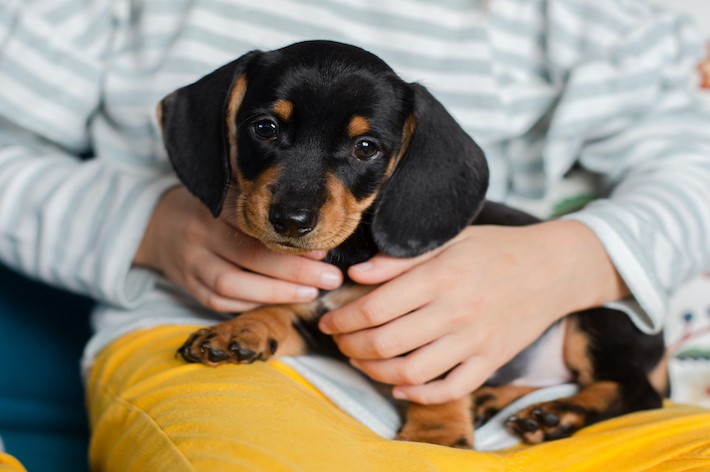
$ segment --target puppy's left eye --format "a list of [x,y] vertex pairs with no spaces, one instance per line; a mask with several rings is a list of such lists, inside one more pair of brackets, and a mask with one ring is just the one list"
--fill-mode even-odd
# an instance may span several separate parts
[[274,121],[266,119],[257,121],[253,125],[253,129],[254,133],[259,139],[266,140],[275,140],[278,136],[278,129],[277,125]]
[[364,139],[357,142],[351,151],[351,155],[356,158],[360,160],[367,161],[371,160],[375,158],[380,154],[380,150],[374,142],[369,140]]

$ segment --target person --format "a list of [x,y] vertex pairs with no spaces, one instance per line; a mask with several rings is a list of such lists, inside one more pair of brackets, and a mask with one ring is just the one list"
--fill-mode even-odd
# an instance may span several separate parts
[[[24,3],[14,0],[0,6],[0,260],[13,268],[57,286],[89,295],[101,301],[94,314],[95,335],[86,348],[88,402],[93,432],[90,463],[97,470],[195,470],[311,468],[347,457],[349,467],[366,464],[367,471],[432,465],[444,469],[460,465],[458,451],[442,452],[405,444],[367,448],[357,439],[368,434],[327,408],[312,386],[285,364],[241,366],[236,370],[182,364],[172,354],[192,328],[262,304],[305,301],[342,284],[343,274],[322,261],[322,252],[296,256],[273,253],[210,213],[179,184],[168,165],[154,111],[156,103],[167,94],[251,49],[273,49],[301,39],[326,38],[356,44],[379,55],[407,80],[423,81],[485,150],[492,171],[489,198],[532,209],[542,217],[561,209],[576,210],[564,217],[525,228],[471,227],[444,247],[414,259],[398,260],[382,255],[349,270],[348,275],[359,283],[385,283],[366,297],[325,316],[321,324],[357,368],[374,379],[395,385],[394,397],[434,404],[470,392],[558,319],[575,310],[607,303],[625,311],[640,329],[651,334],[661,329],[670,294],[686,279],[710,269],[710,136],[706,133],[710,116],[687,87],[701,48],[688,21],[638,1],[593,2],[585,0],[390,2],[327,0],[292,3],[200,0],[196,2],[62,1]],[[693,425],[696,436],[686,436],[658,421],[642,426],[667,435],[668,451],[653,460],[691,460],[701,447],[703,411],[661,413]],[[297,419],[302,435],[280,424],[293,447],[273,441],[278,413]],[[634,450],[625,452],[594,436],[618,464],[627,461],[631,471],[640,466]],[[315,454],[298,442],[310,436],[327,443]],[[317,419],[336,415],[343,438]],[[481,460],[502,468],[506,455]],[[234,401],[229,412],[217,391]],[[570,204],[593,201],[579,210]]]

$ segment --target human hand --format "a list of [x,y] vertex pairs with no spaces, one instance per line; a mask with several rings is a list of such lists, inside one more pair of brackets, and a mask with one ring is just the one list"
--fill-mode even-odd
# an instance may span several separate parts
[[327,289],[337,288],[342,282],[342,274],[336,267],[318,260],[325,256],[325,252],[314,252],[301,256],[279,254],[269,250],[256,240],[244,234],[222,218],[215,219],[205,207],[183,187],[179,186],[167,191],[157,204],[133,263],[157,270],[192,295],[205,306],[218,312],[241,312],[266,303],[285,303],[309,301],[318,296],[318,288]]
[[321,321],[321,330],[333,335],[341,351],[350,358],[353,365],[375,380],[394,385],[393,396],[424,404],[445,402],[464,396],[478,387],[496,370],[537,338],[556,320],[571,312],[600,304],[625,295],[626,290],[598,240],[586,226],[572,221],[555,221],[526,227],[471,226],[444,247],[414,259],[397,259],[379,255],[362,265],[352,267],[348,273],[354,281],[366,284],[388,282],[362,298],[327,314]]

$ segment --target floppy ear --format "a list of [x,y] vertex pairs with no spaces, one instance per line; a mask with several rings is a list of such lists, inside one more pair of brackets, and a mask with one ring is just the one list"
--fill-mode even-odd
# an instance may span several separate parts
[[376,204],[371,228],[375,242],[380,250],[395,257],[413,257],[439,246],[455,236],[471,222],[483,203],[488,185],[488,168],[483,152],[438,101],[420,84],[411,84],[414,94],[414,110],[415,130],[409,141],[409,145],[389,180],[385,183]]
[[246,89],[246,73],[248,65],[258,51],[252,51],[210,73],[192,84],[176,90],[161,101],[158,108],[158,119],[162,129],[163,139],[170,161],[176,173],[185,186],[209,208],[215,217],[220,213],[230,177],[228,126],[228,110],[232,120],[236,114]]

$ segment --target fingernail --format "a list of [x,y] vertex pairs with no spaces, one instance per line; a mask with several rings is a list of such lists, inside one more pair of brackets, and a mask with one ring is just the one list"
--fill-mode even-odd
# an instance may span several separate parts
[[321,275],[320,279],[322,288],[326,288],[331,289],[339,287],[341,283],[341,275],[339,271],[324,271]]
[[303,286],[297,288],[297,295],[300,300],[307,301],[311,300],[318,296],[319,292],[317,288],[311,287]]
[[374,266],[371,262],[364,262],[362,263],[351,266],[350,270],[354,270],[360,272],[365,272],[369,270]]
[[392,396],[396,399],[401,400],[407,400],[407,397],[405,393],[400,390],[395,388],[392,392]]

